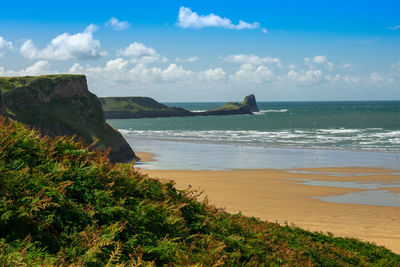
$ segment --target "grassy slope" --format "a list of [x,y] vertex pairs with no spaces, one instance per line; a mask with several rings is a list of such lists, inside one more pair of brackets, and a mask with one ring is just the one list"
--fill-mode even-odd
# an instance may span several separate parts
[[151,98],[147,97],[105,97],[100,99],[103,106],[104,111],[132,111],[143,110],[147,111],[168,109],[168,107],[158,102]]
[[220,107],[216,109],[217,111],[220,110],[236,110],[242,107],[244,105],[242,105],[238,103],[229,102]]
[[352,239],[341,238],[305,231],[299,228],[264,222],[238,214],[233,216],[204,202],[195,201],[195,192],[176,190],[171,182],[162,182],[147,177],[131,169],[126,165],[111,165],[103,152],[88,152],[84,145],[75,143],[70,139],[53,140],[47,137],[41,138],[38,132],[30,130],[18,123],[8,122],[0,117],[0,266],[31,265],[39,264],[62,265],[113,266],[117,264],[146,265],[162,265],[166,264],[208,266],[221,264],[263,266],[287,264],[293,266],[315,265],[332,266],[363,265],[400,266],[400,257],[386,249]]

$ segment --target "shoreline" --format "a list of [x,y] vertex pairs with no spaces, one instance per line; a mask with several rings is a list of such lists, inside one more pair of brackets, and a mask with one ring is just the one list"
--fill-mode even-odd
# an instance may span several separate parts
[[326,150],[291,148],[277,148],[224,144],[185,142],[136,137],[124,135],[127,141],[134,151],[146,151],[157,155],[157,161],[143,161],[142,166],[147,169],[180,170],[222,170],[245,169],[294,169],[307,167],[316,168],[332,167],[365,166],[400,170],[400,156],[398,153],[382,152],[362,152],[339,150]]
[[186,189],[190,187],[195,189],[204,190],[204,194],[200,198],[207,197],[211,203],[231,213],[243,212],[242,214],[273,222],[293,224],[307,230],[315,231],[330,232],[337,236],[353,237],[387,247],[396,253],[400,253],[400,233],[398,229],[400,225],[400,207],[395,207],[327,202],[317,198],[365,192],[374,190],[362,188],[349,188],[334,186],[308,185],[301,182],[307,179],[312,179],[327,182],[345,182],[356,181],[364,183],[378,182],[382,184],[381,189],[394,193],[400,193],[400,187],[389,187],[390,184],[400,185],[400,173],[382,168],[354,167],[342,167],[282,169],[247,169],[225,170],[156,170],[142,169],[138,166],[139,171],[154,178],[173,180],[177,189]]

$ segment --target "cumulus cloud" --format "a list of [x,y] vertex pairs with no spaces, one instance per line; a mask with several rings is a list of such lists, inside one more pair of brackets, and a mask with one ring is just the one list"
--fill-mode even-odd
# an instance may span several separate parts
[[41,75],[46,74],[57,73],[57,71],[50,71],[49,67],[50,67],[49,61],[39,60],[32,65],[24,69],[18,71],[8,70],[10,71],[5,71],[3,67],[0,67],[0,75],[5,76],[28,76]]
[[4,51],[3,50],[7,49],[12,50],[13,48],[12,42],[5,40],[1,35],[0,38],[0,58],[4,55]]
[[221,68],[217,68],[213,69],[210,69],[203,71],[199,73],[199,79],[201,80],[210,81],[214,81],[225,80],[226,78],[226,72]]
[[93,38],[93,33],[97,30],[97,26],[91,23],[83,32],[71,35],[67,33],[62,34],[56,37],[43,49],[38,49],[34,44],[32,40],[28,40],[21,45],[20,49],[20,53],[25,57],[32,59],[62,60],[75,59],[91,59],[100,57],[105,55],[105,52],[100,50],[100,41]]
[[162,59],[159,54],[156,50],[151,47],[148,47],[143,44],[138,42],[134,42],[125,48],[118,51],[117,54],[119,56],[123,56],[129,58],[132,63],[137,63],[146,64],[155,62],[160,61],[165,62],[169,60],[164,57]]
[[316,56],[313,58],[313,62],[320,64],[326,62],[326,56],[324,55],[319,55],[321,56]]
[[226,57],[226,61],[235,63],[248,64],[259,65],[273,63],[277,65],[279,67],[281,67],[281,60],[280,58],[266,57],[262,57],[256,56],[252,54],[248,55],[244,54],[238,54],[236,55],[230,55]]
[[117,18],[113,17],[112,17],[104,24],[108,27],[112,27],[114,29],[119,31],[127,29],[130,25],[128,21],[119,21]]
[[244,83],[261,83],[265,82],[270,81],[274,78],[274,74],[271,70],[271,69],[266,66],[261,65],[257,67],[251,64],[243,64],[236,73],[230,76],[230,80],[235,82]]
[[182,6],[179,10],[177,25],[182,28],[198,28],[198,29],[206,27],[218,27],[237,30],[250,29],[256,29],[260,27],[260,25],[258,22],[248,23],[244,21],[240,20],[238,24],[233,24],[231,20],[227,18],[223,18],[219,16],[212,13],[208,15],[199,15],[195,12],[194,12],[189,8]]

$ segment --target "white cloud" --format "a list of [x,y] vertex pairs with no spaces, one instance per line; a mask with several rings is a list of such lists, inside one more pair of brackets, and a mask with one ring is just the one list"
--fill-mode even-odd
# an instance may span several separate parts
[[69,73],[82,73],[84,72],[84,68],[78,63],[74,63],[72,67],[69,69]]
[[125,68],[128,64],[129,63],[125,60],[121,58],[116,58],[118,59],[108,61],[105,68],[107,70],[121,70]]
[[400,29],[400,25],[396,25],[394,26],[390,26],[388,27],[389,29],[394,31]]
[[292,70],[288,72],[287,77],[288,79],[296,82],[307,83],[311,83],[320,81],[322,77],[322,71],[320,70],[308,70],[304,71],[304,70],[298,72],[294,70]]
[[199,73],[199,78],[200,80],[211,81],[215,81],[222,80],[226,79],[226,72],[221,68],[217,68],[213,69],[210,69],[203,71]]
[[5,51],[1,51],[7,49],[12,50],[13,48],[12,42],[5,40],[1,35],[0,38],[0,58],[3,56],[4,52]]
[[348,75],[339,74],[335,74],[333,75],[328,75],[324,76],[324,78],[326,81],[331,83],[342,82],[349,84],[353,84],[353,85],[361,81],[360,77]]
[[125,48],[117,52],[118,57],[119,56],[123,56],[129,58],[132,63],[148,64],[149,63],[158,62],[156,61],[166,62],[169,60],[165,57],[161,58],[159,54],[156,50],[151,47],[148,47],[143,44],[138,42],[134,42]]
[[187,59],[187,62],[194,62],[198,60],[200,58],[197,56],[193,56],[195,57],[191,57]]
[[187,59],[176,58],[175,61],[178,62],[194,62],[200,59],[199,58],[198,56],[192,56],[194,57],[185,58]]
[[320,64],[326,62],[326,56],[324,55],[319,55],[321,56],[316,56],[313,58],[313,62]]
[[341,65],[340,64],[340,68],[344,68],[345,69],[354,67],[353,66],[353,65],[349,63],[345,63]]
[[258,22],[250,23],[240,20],[238,24],[233,24],[231,20],[227,18],[223,18],[219,16],[212,13],[208,15],[199,15],[195,12],[194,12],[189,8],[181,6],[179,10],[178,20],[177,25],[182,28],[194,28],[215,27],[219,27],[223,28],[239,30],[246,29],[256,29],[260,27],[260,25]]
[[268,30],[265,28],[263,28],[262,31],[265,35],[266,34],[268,33]]
[[262,57],[256,56],[252,54],[248,55],[244,54],[239,54],[235,55],[230,55],[226,57],[226,61],[231,62],[245,64],[261,65],[264,64],[273,63],[275,64],[279,67],[281,67],[281,60],[280,58],[266,57]]
[[120,31],[129,28],[130,25],[129,22],[125,21],[120,21],[116,18],[115,17],[111,17],[105,24],[107,27],[111,27],[116,30]]
[[370,73],[369,78],[370,82],[375,83],[381,83],[385,81],[385,78],[380,74],[376,72],[372,72],[374,73]]
[[161,71],[162,80],[168,82],[176,82],[190,79],[193,75],[194,74],[192,71],[184,70],[182,66],[179,66],[175,64],[170,64],[168,68]]
[[330,71],[334,70],[335,65],[333,63],[329,62],[328,61],[325,65],[326,69],[330,70]]
[[235,74],[230,76],[230,80],[235,82],[244,83],[261,83],[265,82],[270,81],[274,78],[274,73],[268,67],[260,65],[261,66],[255,66],[251,64],[243,64]]
[[40,60],[25,69],[23,69],[18,71],[8,70],[10,71],[5,71],[3,67],[0,67],[0,75],[5,76],[27,76],[42,75],[46,74],[57,73],[57,71],[50,71],[49,69],[50,65],[48,61]]
[[36,48],[32,40],[25,41],[20,48],[20,53],[25,57],[32,59],[62,60],[75,59],[86,59],[97,58],[105,55],[105,52],[100,51],[100,41],[93,38],[93,33],[97,30],[97,26],[91,23],[83,32],[72,35],[65,33],[58,36],[51,40],[51,41],[45,48],[41,49]]

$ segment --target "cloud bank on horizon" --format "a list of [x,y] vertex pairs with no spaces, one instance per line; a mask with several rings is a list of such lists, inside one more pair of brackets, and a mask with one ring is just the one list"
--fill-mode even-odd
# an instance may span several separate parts
[[[300,100],[313,99],[314,96],[326,99],[341,99],[341,93],[346,99],[346,94],[366,99],[377,97],[378,93],[387,90],[400,97],[397,92],[400,87],[400,59],[395,59],[385,67],[375,68],[366,68],[358,62],[336,59],[328,53],[309,52],[306,56],[289,58],[282,54],[266,53],[265,49],[259,49],[255,52],[247,49],[223,49],[213,60],[207,59],[207,53],[196,47],[192,49],[185,47],[189,54],[181,54],[178,46],[178,53],[165,53],[164,43],[153,43],[149,45],[135,35],[125,36],[125,42],[115,41],[112,47],[103,45],[108,40],[103,35],[103,28],[91,23],[80,32],[70,33],[64,32],[47,41],[29,39],[24,41],[10,40],[5,36],[0,36],[0,58],[6,59],[22,58],[26,65],[16,68],[4,67],[5,60],[0,61],[0,76],[34,75],[60,73],[81,73],[87,75],[91,90],[100,96],[125,95],[147,95],[155,97],[163,101],[218,100],[225,98],[241,97],[250,92],[257,94],[262,99],[275,94],[277,99]],[[188,7],[180,6],[177,19],[174,27],[188,29],[224,28],[240,34],[241,30],[251,30],[258,29],[267,34],[267,29],[261,27],[261,22],[247,22],[240,20],[235,24],[231,19],[214,14],[200,15]],[[112,17],[103,23],[104,27],[114,29],[115,34],[123,34],[133,29],[130,22]],[[386,30],[397,31],[397,25]],[[258,34],[258,38],[270,36]],[[305,94],[305,98],[301,99],[301,94]]]

